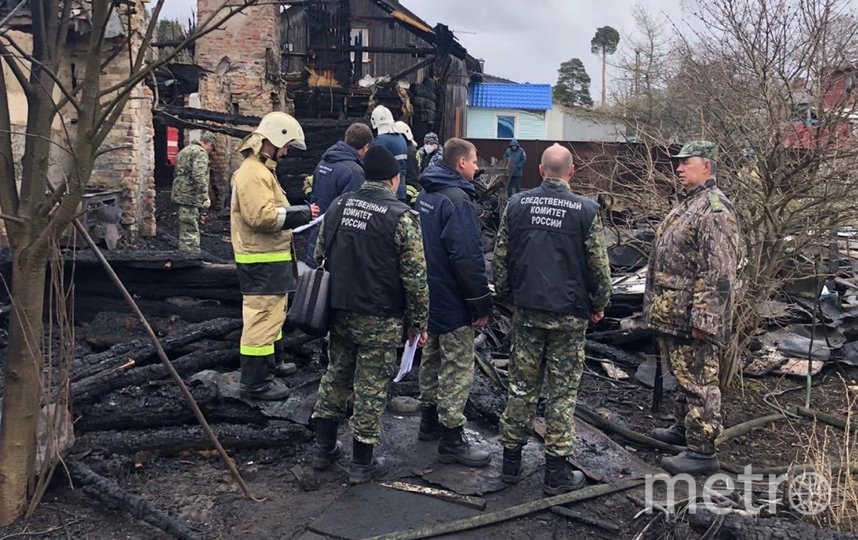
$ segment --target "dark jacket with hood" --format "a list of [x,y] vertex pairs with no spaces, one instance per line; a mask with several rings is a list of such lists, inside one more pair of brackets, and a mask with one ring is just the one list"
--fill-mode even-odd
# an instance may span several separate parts
[[356,149],[342,141],[338,141],[324,153],[314,172],[311,202],[318,204],[322,213],[326,212],[332,201],[337,197],[347,192],[357,192],[361,187],[365,179],[362,161]]
[[478,217],[474,202],[475,190],[473,185],[445,163],[432,165],[421,175],[420,180],[423,189],[417,199],[416,209],[420,214],[422,234],[428,270],[428,280],[430,295],[430,315],[428,331],[435,335],[449,332],[490,314],[492,310],[492,302],[486,274]]

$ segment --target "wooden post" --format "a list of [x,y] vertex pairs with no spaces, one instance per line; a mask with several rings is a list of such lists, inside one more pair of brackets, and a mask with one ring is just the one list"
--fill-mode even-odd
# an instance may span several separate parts
[[456,106],[454,116],[454,136],[458,138],[462,137],[462,106]]

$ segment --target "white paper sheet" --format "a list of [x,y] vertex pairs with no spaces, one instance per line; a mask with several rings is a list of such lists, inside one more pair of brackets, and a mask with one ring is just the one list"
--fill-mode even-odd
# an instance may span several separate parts
[[308,229],[319,224],[325,215],[321,213],[318,217],[312,220],[308,223],[304,225],[292,229],[293,233],[298,233]]
[[419,336],[405,342],[402,357],[401,357],[399,370],[393,382],[400,382],[411,370],[415,354],[418,347],[417,344]]

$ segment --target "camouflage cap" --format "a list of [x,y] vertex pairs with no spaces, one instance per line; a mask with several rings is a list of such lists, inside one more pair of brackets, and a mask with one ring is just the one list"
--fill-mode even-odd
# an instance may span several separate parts
[[689,157],[696,156],[713,160],[713,161],[717,159],[718,150],[716,144],[709,141],[699,140],[686,143],[677,154],[670,156],[673,159],[681,159]]
[[203,131],[199,139],[200,142],[207,142],[211,144],[216,145],[217,141],[215,134],[209,131]]

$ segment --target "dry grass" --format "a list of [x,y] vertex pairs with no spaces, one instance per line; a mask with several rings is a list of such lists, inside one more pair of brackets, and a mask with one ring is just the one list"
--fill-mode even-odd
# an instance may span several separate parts
[[[813,516],[806,516],[807,520],[821,527],[836,529],[842,531],[858,531],[858,436],[852,429],[841,430],[816,422],[811,430],[796,431],[799,441],[799,447],[805,450],[797,456],[793,469],[797,469],[800,464],[806,464],[830,486],[830,502],[825,510]],[[858,396],[855,387],[847,387],[845,393],[847,426],[853,425],[853,419],[858,413]],[[798,476],[798,472],[794,471],[790,477]],[[816,492],[816,497],[824,494]]]

